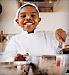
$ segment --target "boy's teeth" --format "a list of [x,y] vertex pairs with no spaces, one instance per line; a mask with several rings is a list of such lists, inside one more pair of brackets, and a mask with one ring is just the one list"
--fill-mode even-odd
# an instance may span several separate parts
[[26,23],[26,25],[32,25],[34,23]]

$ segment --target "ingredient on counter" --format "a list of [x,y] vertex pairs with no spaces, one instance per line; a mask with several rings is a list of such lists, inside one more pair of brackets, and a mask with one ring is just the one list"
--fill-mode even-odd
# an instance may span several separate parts
[[65,45],[63,49],[61,50],[63,50],[63,54],[69,54],[69,44]]
[[65,45],[63,49],[69,49],[69,44],[68,44],[66,45]]
[[60,66],[60,59],[57,59],[56,66]]

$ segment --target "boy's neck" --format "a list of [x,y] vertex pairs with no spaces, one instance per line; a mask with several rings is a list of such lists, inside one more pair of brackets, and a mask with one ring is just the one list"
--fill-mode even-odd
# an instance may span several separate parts
[[29,33],[27,34],[34,33],[34,30],[30,32],[27,32]]

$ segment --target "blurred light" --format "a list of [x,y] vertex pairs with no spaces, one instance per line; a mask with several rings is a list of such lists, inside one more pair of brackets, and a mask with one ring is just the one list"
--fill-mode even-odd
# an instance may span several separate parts
[[53,1],[49,0],[49,3],[53,3],[51,2]]

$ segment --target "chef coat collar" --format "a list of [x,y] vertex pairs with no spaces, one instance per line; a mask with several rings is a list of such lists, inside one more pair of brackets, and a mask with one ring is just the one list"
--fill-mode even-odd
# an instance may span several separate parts
[[34,31],[34,33],[28,33],[26,30],[25,32],[22,28],[21,32],[22,31],[21,35],[22,34],[27,35],[31,35],[37,32],[36,28]]

